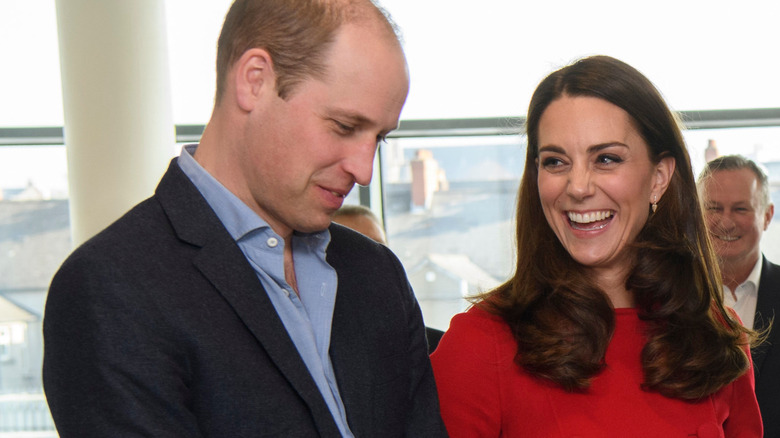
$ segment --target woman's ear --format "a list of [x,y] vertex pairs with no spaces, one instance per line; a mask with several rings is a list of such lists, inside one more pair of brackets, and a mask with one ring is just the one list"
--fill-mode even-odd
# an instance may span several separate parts
[[674,158],[670,156],[668,156],[661,159],[658,164],[655,165],[655,171],[653,185],[651,192],[651,196],[650,203],[656,202],[658,200],[663,196],[670,183],[675,170],[676,162]]
[[246,51],[234,65],[233,76],[235,83],[236,102],[241,109],[248,112],[254,109],[260,97],[267,93],[275,93],[275,80],[276,78],[271,57],[267,51],[259,48],[253,48]]

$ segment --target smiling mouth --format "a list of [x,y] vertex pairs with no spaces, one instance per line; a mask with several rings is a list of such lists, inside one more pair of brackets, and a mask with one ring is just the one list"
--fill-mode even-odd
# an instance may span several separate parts
[[344,189],[337,188],[333,187],[320,186],[320,188],[328,192],[335,197],[340,198],[345,198],[351,190],[351,187]]
[[721,235],[713,234],[714,237],[720,240],[727,242],[732,242],[737,240],[741,237],[737,236],[725,235]]
[[582,213],[568,212],[567,214],[571,227],[576,230],[582,230],[589,231],[602,229],[607,226],[613,217],[613,212],[608,210],[606,211],[598,211],[587,213]]

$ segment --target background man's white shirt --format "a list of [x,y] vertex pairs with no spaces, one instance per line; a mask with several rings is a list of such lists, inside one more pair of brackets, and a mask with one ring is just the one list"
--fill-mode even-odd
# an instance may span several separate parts
[[742,321],[744,326],[753,329],[757,300],[757,295],[762,268],[762,257],[759,257],[757,262],[753,269],[745,281],[736,287],[736,291],[731,291],[730,288],[724,285],[724,304],[734,309]]

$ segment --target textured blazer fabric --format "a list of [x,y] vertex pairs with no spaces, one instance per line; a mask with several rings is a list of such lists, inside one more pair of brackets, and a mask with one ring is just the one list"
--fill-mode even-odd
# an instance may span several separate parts
[[771,324],[771,328],[767,339],[763,344],[753,349],[754,366],[756,383],[756,394],[763,418],[765,436],[773,438],[780,437],[780,345],[780,327],[780,317],[780,266],[772,263],[764,257],[759,285],[755,321],[754,325],[756,329],[764,329]]

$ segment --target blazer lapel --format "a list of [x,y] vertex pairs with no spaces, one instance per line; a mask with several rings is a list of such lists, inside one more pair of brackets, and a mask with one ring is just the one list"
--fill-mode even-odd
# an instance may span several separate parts
[[340,242],[332,240],[328,249],[327,262],[339,273],[338,288],[332,322],[330,354],[335,370],[341,397],[348,415],[350,427],[355,436],[371,436],[372,419],[373,395],[367,383],[372,381],[372,376],[375,371],[366,361],[372,353],[364,348],[368,342],[365,338],[366,328],[372,326],[364,323],[363,319],[369,317],[360,309],[353,308],[353,304],[360,301],[360,297],[354,295],[360,293],[360,289],[356,289],[350,280],[354,278],[353,268],[341,257]]
[[340,433],[330,412],[315,383],[254,271],[237,245],[197,189],[180,169],[174,159],[159,185],[156,193],[179,238],[201,248],[193,262],[197,269],[204,275],[231,306],[250,332],[255,336],[275,365],[308,405],[322,437],[340,437]]
[[768,337],[764,343],[758,347],[752,350],[754,364],[754,368],[760,372],[756,375],[760,375],[764,360],[773,346],[779,340],[777,325],[777,313],[774,309],[780,308],[780,289],[774,291],[773,288],[780,288],[780,268],[770,262],[762,254],[763,262],[762,271],[759,283],[754,327],[757,331],[764,329],[768,326],[770,321],[774,318],[775,322]]

